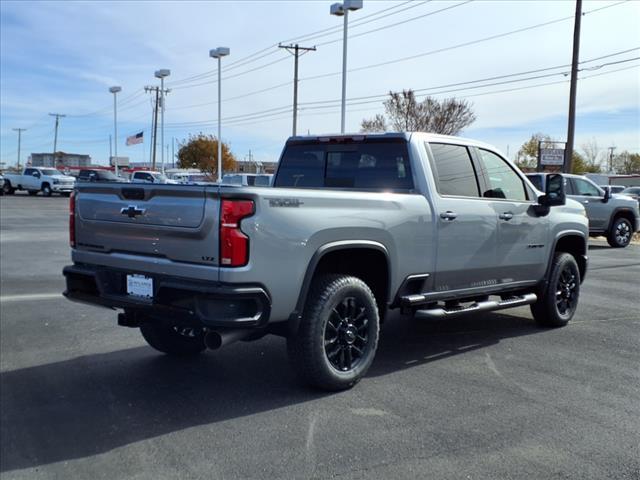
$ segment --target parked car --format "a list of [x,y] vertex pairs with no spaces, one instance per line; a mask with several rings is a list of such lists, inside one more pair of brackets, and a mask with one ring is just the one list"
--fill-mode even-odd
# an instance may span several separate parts
[[0,186],[3,188],[0,188],[0,196],[4,195],[4,177],[0,172]]
[[249,186],[262,186],[266,187],[271,185],[271,183],[273,176],[272,174],[225,174],[222,179],[222,184],[228,185]]
[[640,186],[635,186],[633,187],[629,187],[624,189],[621,193],[621,194],[632,198],[637,200],[640,205]]
[[[569,174],[563,174],[565,181],[565,188],[567,196],[583,204],[586,210],[589,221],[589,232],[591,236],[606,235],[609,245],[615,248],[626,247],[631,241],[633,233],[640,230],[640,212],[638,208],[638,203],[624,195],[612,194],[608,186],[602,189],[587,177]],[[540,190],[544,190],[546,181],[550,174],[544,173],[531,173],[526,176]]]
[[127,180],[119,176],[117,176],[112,172],[108,170],[96,169],[81,169],[78,175],[77,181],[90,182],[126,182]]
[[521,171],[489,145],[461,138],[421,133],[291,137],[284,147],[273,187],[268,190],[224,185],[168,185],[159,196],[153,185],[80,184],[70,208],[70,236],[73,264],[64,268],[67,299],[119,309],[118,321],[121,326],[139,327],[145,340],[155,349],[173,355],[195,355],[207,348],[216,349],[237,340],[255,340],[269,333],[285,336],[292,367],[304,382],[330,391],[350,388],[364,376],[376,354],[380,324],[391,309],[434,319],[528,305],[539,326],[562,327],[574,316],[587,267],[588,222],[583,205],[565,198],[562,176],[547,176],[544,193],[537,192]]
[[176,184],[179,183],[175,180],[170,179],[160,172],[154,171],[134,171],[130,179],[132,183],[145,183]]
[[184,172],[176,173],[172,176],[172,179],[179,183],[215,183],[209,175],[204,173]]
[[68,197],[73,190],[75,185],[75,178],[64,174],[53,168],[32,167],[28,167],[24,169],[22,174],[4,174],[3,190],[5,194],[12,194],[17,190],[26,190],[31,195],[36,195],[39,191],[45,196],[50,196],[54,193],[59,193]]

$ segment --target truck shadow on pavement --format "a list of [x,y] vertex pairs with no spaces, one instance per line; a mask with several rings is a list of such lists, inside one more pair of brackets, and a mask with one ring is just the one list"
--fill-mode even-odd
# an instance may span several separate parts
[[[4,372],[0,376],[2,407],[0,411],[0,471],[5,472],[91,456],[136,442],[200,425],[206,425],[306,402],[331,395],[300,387],[287,364],[284,340],[274,337],[268,337],[254,343],[237,343],[223,350],[194,359],[174,359],[159,354],[146,346],[88,355],[48,364]],[[443,321],[429,322],[393,317],[382,333],[379,351],[368,376],[376,377],[490,346],[504,339],[541,332],[530,318],[495,313]]]

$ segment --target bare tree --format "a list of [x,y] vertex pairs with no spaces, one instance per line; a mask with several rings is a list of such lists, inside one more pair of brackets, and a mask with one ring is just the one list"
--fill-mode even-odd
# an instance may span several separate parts
[[403,131],[424,131],[449,135],[455,135],[475,121],[476,117],[469,102],[452,98],[445,99],[440,101],[432,97],[427,97],[421,102],[417,102],[413,90],[404,90],[400,92],[389,92],[390,98],[383,103],[385,109],[386,117],[380,114],[371,119],[364,119],[361,124],[361,132],[378,132],[390,130]]
[[362,120],[361,127],[362,132],[375,132],[375,133],[387,131],[387,125],[384,116],[380,114],[376,114],[372,119],[366,119]]
[[595,138],[588,141],[581,144],[582,157],[584,158],[586,164],[591,167],[599,169],[600,165],[599,157],[602,150],[599,147]]

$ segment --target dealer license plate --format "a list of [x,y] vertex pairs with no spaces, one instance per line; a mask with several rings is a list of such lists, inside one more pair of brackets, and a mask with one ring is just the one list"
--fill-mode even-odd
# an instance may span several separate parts
[[142,275],[127,275],[127,294],[129,295],[146,298],[153,298],[153,279]]

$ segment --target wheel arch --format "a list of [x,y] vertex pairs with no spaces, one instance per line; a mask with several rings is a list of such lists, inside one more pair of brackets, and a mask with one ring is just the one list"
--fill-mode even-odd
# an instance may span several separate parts
[[364,281],[371,289],[376,299],[380,314],[380,319],[384,319],[391,283],[391,270],[388,249],[381,243],[368,240],[346,240],[328,243],[318,248],[310,260],[301,285],[295,309],[289,316],[289,333],[296,333],[312,282],[316,275],[326,273],[341,273],[354,275]]
[[587,238],[583,232],[577,231],[566,231],[559,234],[555,239],[548,262],[547,269],[545,275],[545,282],[548,281],[554,256],[556,252],[565,252],[573,255],[578,265],[580,273],[580,280],[582,284],[586,274],[588,262],[587,249],[588,236]]
[[634,229],[635,223],[635,217],[634,213],[632,209],[627,207],[617,207],[614,211],[610,218],[607,228],[606,232],[609,233],[614,223],[618,218],[623,217],[631,223],[632,229]]

